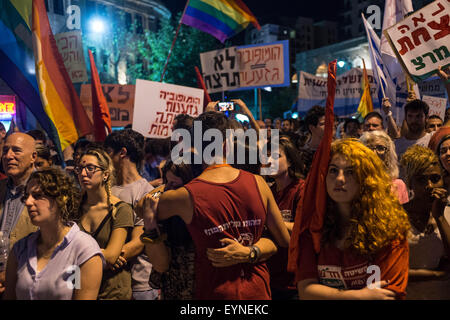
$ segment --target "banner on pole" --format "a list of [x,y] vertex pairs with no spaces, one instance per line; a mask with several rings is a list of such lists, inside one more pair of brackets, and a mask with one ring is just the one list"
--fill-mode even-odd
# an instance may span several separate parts
[[437,0],[426,6],[407,17],[400,22],[384,31],[384,33],[396,55],[412,78],[416,82],[429,78],[435,74],[439,66],[445,68],[450,65],[450,33],[449,29],[450,9],[450,1],[446,0]]
[[76,30],[57,34],[54,35],[57,46],[60,53],[63,59],[64,64],[72,82],[75,83],[85,82],[89,80],[88,79],[85,61],[83,51],[81,32],[80,30]]
[[288,40],[283,41],[275,42],[262,45],[253,45],[233,47],[201,53],[200,57],[202,68],[202,73],[208,92],[211,93],[234,90],[247,90],[257,88],[290,86],[289,63],[289,49]]
[[136,88],[133,123],[132,128],[147,137],[152,138],[166,138],[171,136],[173,119],[179,114],[183,113],[196,117],[202,112],[204,93],[202,89],[193,88],[164,83],[137,79],[136,82]]
[[[359,68],[354,68],[342,75],[337,77],[337,83],[334,109],[334,113],[339,116],[350,116],[356,113],[360,102],[363,90],[362,84],[363,82],[363,70]],[[301,71],[299,80],[298,103],[298,111],[300,115],[304,115],[312,106],[317,105],[325,106],[327,95],[327,78],[317,76]],[[367,70],[374,110],[380,107],[377,96],[377,92],[372,70]]]
[[[109,110],[111,118],[111,123],[112,127],[123,127],[132,123],[135,92],[135,85],[104,84],[102,84],[102,88]],[[91,120],[93,119],[92,112],[91,84],[82,84],[80,98],[81,102],[85,108],[88,115]]]

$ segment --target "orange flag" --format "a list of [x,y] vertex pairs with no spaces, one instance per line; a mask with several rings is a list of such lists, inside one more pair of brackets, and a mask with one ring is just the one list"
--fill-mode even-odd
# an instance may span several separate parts
[[326,178],[330,157],[331,144],[333,135],[334,119],[334,114],[333,110],[336,90],[336,59],[328,65],[328,79],[327,84],[328,92],[326,104],[325,123],[325,131],[319,147],[314,155],[313,162],[305,183],[305,187],[300,201],[297,207],[295,220],[290,242],[289,250],[288,271],[295,272],[298,264],[299,252],[299,239],[301,234],[307,230],[311,233],[314,245],[315,251],[319,253],[320,245],[321,233],[326,206]]
[[195,66],[196,75],[197,77],[197,81],[198,87],[204,90],[204,109],[205,109],[208,103],[211,102],[211,99],[208,93],[202,76],[197,66]]
[[93,118],[94,126],[94,136],[96,142],[103,142],[108,134],[112,132],[111,126],[111,119],[108,107],[102,89],[98,73],[92,52],[88,49],[91,68],[91,79],[92,101]]

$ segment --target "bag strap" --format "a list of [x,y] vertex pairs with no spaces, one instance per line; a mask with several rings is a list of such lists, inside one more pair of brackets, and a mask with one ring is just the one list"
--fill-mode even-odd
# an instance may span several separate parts
[[[105,217],[100,224],[92,236],[96,239],[96,238],[103,227],[106,223],[112,216],[112,214],[113,208],[112,208]],[[122,201],[120,201],[115,204],[114,205],[115,208],[118,208],[119,205],[126,202]]]

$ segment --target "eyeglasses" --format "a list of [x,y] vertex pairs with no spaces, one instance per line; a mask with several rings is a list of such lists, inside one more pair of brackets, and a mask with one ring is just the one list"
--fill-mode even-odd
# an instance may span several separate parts
[[76,166],[74,169],[74,171],[77,175],[82,173],[83,170],[86,169],[87,174],[92,174],[96,172],[96,171],[100,171],[104,169],[99,166],[91,164],[88,165],[84,166]]
[[388,149],[388,148],[382,145],[377,145],[373,146],[369,146],[369,149],[378,153],[385,153]]

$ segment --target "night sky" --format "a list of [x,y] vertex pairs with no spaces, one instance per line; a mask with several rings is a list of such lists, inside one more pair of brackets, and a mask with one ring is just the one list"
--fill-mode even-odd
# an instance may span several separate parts
[[[268,23],[283,24],[280,20],[281,17],[295,18],[299,16],[313,18],[315,22],[326,19],[334,21],[338,20],[337,13],[340,5],[342,5],[343,0],[273,0],[269,1],[265,0],[243,0],[256,17],[261,25]],[[164,0],[162,1],[173,14],[183,10],[186,3],[184,0]]]

